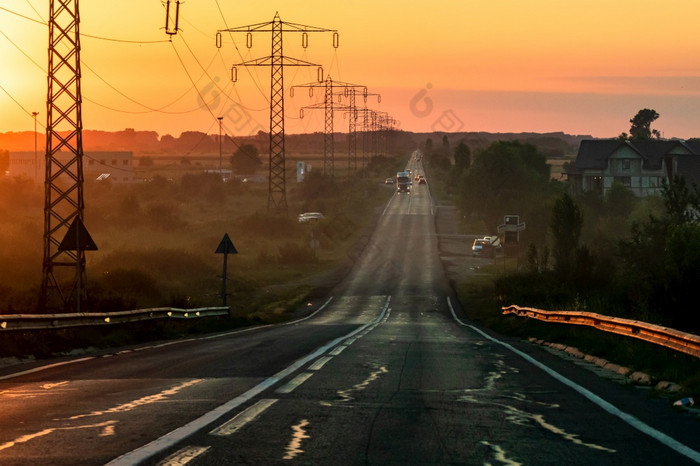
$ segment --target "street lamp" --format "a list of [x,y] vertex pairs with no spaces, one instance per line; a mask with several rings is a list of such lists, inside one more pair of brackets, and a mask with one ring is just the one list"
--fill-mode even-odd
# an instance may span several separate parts
[[37,144],[37,117],[39,114],[39,112],[32,112],[32,115],[34,119],[34,141],[35,145],[34,149],[35,155],[35,183],[38,179],[38,165]]
[[219,123],[219,149],[220,155],[219,172],[223,180],[222,163],[222,121],[223,117],[218,117]]

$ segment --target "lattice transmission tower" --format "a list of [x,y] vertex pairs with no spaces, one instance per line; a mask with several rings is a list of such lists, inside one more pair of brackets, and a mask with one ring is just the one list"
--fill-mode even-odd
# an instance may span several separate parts
[[355,173],[357,170],[357,129],[360,112],[363,114],[363,145],[362,143],[363,154],[361,158],[361,168],[362,176],[365,176],[365,169],[366,163],[364,134],[366,118],[366,106],[369,96],[376,96],[378,103],[381,103],[381,95],[376,93],[369,93],[366,88],[359,94],[363,97],[364,108],[358,108],[356,98],[359,92],[354,88],[346,88],[345,92],[336,94],[339,98],[348,98],[348,105],[340,108],[337,110],[347,112],[349,121],[348,128],[348,169],[349,173]]
[[79,0],[50,0],[49,18],[48,77],[44,201],[43,269],[39,307],[41,311],[58,308],[66,310],[74,303],[78,313],[86,298],[85,283],[85,250],[97,249],[83,225],[84,206],[83,177],[82,111],[79,18]]
[[[331,32],[333,36],[333,47],[337,48],[339,44],[338,34],[337,30],[316,27],[282,21],[277,12],[272,21],[226,29],[217,31],[216,42],[218,48],[222,46],[222,33],[246,33],[246,44],[248,48],[252,48],[252,34],[256,32],[267,32],[271,33],[272,50],[269,56],[247,61],[233,65],[231,78],[235,82],[237,78],[237,66],[269,66],[271,70],[270,103],[269,164],[268,210],[287,212],[285,158],[284,107],[284,67],[289,66],[320,66],[313,63],[289,57],[283,56],[283,33],[301,33],[302,45],[305,49],[308,45],[308,34],[314,32]],[[319,67],[319,81],[322,81],[322,73]]]
[[334,97],[339,96],[334,90],[343,89],[342,96],[352,96],[354,102],[355,91],[360,90],[365,94],[368,92],[366,86],[336,81],[329,76],[323,82],[315,83],[310,83],[292,86],[291,91],[293,97],[294,88],[309,88],[309,95],[313,96],[313,89],[318,88],[324,88],[324,100],[316,104],[303,107],[300,114],[303,119],[303,109],[323,109],[325,118],[324,135],[324,175],[328,175],[334,178],[335,157],[334,144],[334,110],[349,111],[349,107],[344,105],[334,104]]

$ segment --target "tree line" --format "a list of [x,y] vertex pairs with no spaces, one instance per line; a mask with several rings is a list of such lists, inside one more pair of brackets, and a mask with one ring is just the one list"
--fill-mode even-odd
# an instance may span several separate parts
[[[534,145],[517,141],[497,141],[473,154],[463,141],[446,153],[449,142],[445,136],[440,146],[427,141],[422,145],[425,162],[444,179],[444,193],[453,200],[470,232],[494,235],[505,214],[518,214],[528,227],[520,235],[518,269],[496,278],[495,293],[503,303],[547,309],[576,309],[648,321],[688,331],[700,332],[700,314],[693,305],[696,300],[694,286],[700,278],[700,188],[677,176],[664,185],[660,197],[639,198],[617,182],[605,193],[587,192],[580,194],[570,194],[566,182],[552,179],[546,157]],[[646,119],[632,118],[631,138],[658,137],[658,132],[649,126],[659,116],[653,111],[639,111]]]

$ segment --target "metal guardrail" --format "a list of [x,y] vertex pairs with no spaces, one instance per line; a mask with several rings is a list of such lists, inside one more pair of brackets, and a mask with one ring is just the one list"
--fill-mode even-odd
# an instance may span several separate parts
[[588,312],[576,311],[549,311],[512,305],[510,306],[502,307],[503,314],[515,314],[519,316],[532,318],[543,321],[569,324],[590,326],[606,332],[613,333],[639,339],[659,345],[700,358],[700,336],[644,322],[613,317]]
[[229,315],[229,307],[210,307],[191,309],[183,309],[167,307],[156,308],[126,311],[98,313],[35,314],[0,315],[0,332],[7,330],[32,330],[51,329],[84,326],[110,325],[157,319],[188,319],[204,317],[223,316]]

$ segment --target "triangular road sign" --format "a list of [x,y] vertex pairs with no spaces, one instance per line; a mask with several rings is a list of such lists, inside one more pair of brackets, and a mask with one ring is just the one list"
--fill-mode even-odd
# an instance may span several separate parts
[[94,251],[98,249],[86,228],[80,218],[76,216],[63,239],[58,247],[58,251]]
[[237,251],[235,247],[227,233],[226,233],[222,239],[215,252],[217,254],[237,254]]

